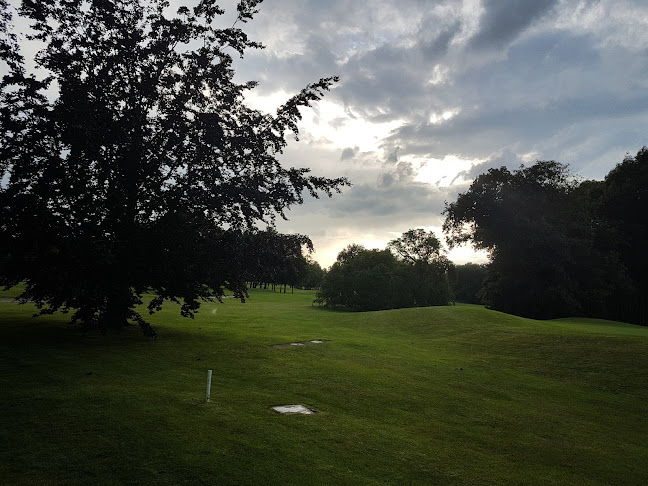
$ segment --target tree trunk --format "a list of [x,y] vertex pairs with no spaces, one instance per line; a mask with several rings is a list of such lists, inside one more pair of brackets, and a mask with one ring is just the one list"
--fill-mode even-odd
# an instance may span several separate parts
[[131,292],[129,288],[119,285],[107,290],[107,295],[105,298],[105,307],[99,318],[101,331],[114,330],[119,331],[128,325],[128,319],[133,315],[133,305]]

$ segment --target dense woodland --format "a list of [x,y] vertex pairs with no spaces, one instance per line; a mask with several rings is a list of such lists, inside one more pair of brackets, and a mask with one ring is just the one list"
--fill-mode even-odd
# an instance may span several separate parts
[[476,248],[489,250],[490,259],[482,286],[478,292],[479,300],[494,309],[518,315],[544,319],[568,316],[589,316],[644,324],[648,322],[648,186],[648,149],[644,147],[636,156],[628,156],[605,176],[603,181],[580,180],[569,173],[568,166],[552,161],[538,162],[532,166],[513,171],[504,168],[492,169],[478,177],[466,192],[459,195],[456,201],[446,205],[444,230],[451,245],[470,243]]

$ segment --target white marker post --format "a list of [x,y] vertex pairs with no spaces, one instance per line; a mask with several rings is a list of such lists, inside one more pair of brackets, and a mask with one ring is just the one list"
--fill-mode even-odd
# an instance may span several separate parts
[[208,370],[207,384],[206,395],[206,402],[209,403],[210,401],[211,384],[212,376],[212,369]]

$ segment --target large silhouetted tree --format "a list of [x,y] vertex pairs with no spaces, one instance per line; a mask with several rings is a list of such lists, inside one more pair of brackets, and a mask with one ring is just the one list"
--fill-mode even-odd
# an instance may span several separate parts
[[1,284],[12,285],[24,280],[27,284],[21,298],[34,300],[43,313],[73,310],[72,320],[86,327],[119,328],[134,319],[147,334],[155,333],[135,309],[148,288],[160,296],[148,306],[152,313],[167,299],[182,301],[182,315],[193,316],[202,298],[227,286],[241,292],[240,277],[226,255],[236,240],[226,236],[226,230],[242,229],[260,221],[271,222],[291,205],[303,203],[303,194],[331,193],[348,183],[344,180],[310,176],[307,169],[284,168],[277,159],[290,132],[296,133],[301,109],[319,98],[337,78],[326,78],[308,86],[278,109],[274,116],[247,108],[242,97],[255,83],[235,83],[232,55],[263,46],[249,39],[240,26],[254,16],[259,0],[240,0],[236,22],[231,28],[217,28],[216,21],[223,12],[214,0],[199,0],[193,8],[181,7],[173,15],[166,0],[65,1],[23,0],[19,15],[32,23],[33,39],[44,46],[33,60],[42,77],[28,72],[9,18],[6,1],[1,0],[0,58],[8,71],[0,86],[0,210]]
[[644,324],[648,324],[648,254],[645,250],[648,246],[648,148],[644,147],[634,156],[628,156],[607,174],[602,184],[601,212],[616,231],[617,251],[629,274],[631,288],[617,299],[616,311],[622,319]]
[[482,299],[494,309],[530,317],[543,318],[578,315],[605,315],[610,299],[623,292],[626,285],[626,272],[615,251],[618,240],[611,236],[612,228],[608,220],[602,217],[598,209],[597,195],[600,191],[596,183],[579,184],[570,174],[566,166],[552,161],[544,161],[512,172],[505,168],[492,169],[478,177],[466,192],[459,195],[456,201],[446,205],[444,229],[451,245],[469,242],[476,248],[489,250],[490,262],[481,295]]

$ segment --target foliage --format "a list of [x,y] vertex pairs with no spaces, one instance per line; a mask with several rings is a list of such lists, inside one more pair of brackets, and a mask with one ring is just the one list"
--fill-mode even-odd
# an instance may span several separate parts
[[603,183],[603,193],[601,199],[601,213],[616,231],[616,248],[624,265],[628,272],[632,288],[617,298],[615,314],[621,318],[633,322],[648,324],[648,256],[646,249],[648,242],[648,174],[648,148],[644,147],[633,157],[628,155],[625,159],[607,174]]
[[482,264],[467,263],[460,265],[451,265],[450,270],[450,281],[455,300],[459,302],[477,304],[482,303],[479,295],[485,278],[487,273],[487,266]]
[[615,301],[628,292],[628,276],[618,251],[622,236],[614,230],[616,224],[599,211],[605,188],[595,181],[578,182],[569,172],[567,166],[551,161],[542,162],[511,172],[504,167],[490,170],[476,179],[467,192],[460,194],[455,202],[446,204],[444,229],[451,245],[470,242],[477,248],[490,251],[490,263],[481,294],[483,301],[494,309],[534,318],[551,318],[574,315],[609,317]]
[[522,236],[521,232],[536,223],[543,224],[544,217],[560,217],[565,215],[551,209],[563,207],[570,191],[575,187],[575,181],[570,178],[567,166],[553,161],[538,162],[530,167],[511,172],[507,168],[491,169],[486,173],[479,176],[471,185],[468,191],[459,195],[456,202],[446,204],[444,214],[447,216],[442,229],[448,234],[448,244],[455,245],[470,241],[477,248],[492,251],[504,251],[507,243],[516,234]]
[[147,308],[153,314],[165,300],[180,302],[182,315],[192,317],[205,297],[227,286],[243,296],[241,276],[227,256],[237,239],[225,230],[239,231],[260,222],[271,223],[289,207],[303,202],[303,193],[316,197],[338,191],[348,181],[311,176],[308,169],[284,168],[276,157],[285,148],[288,132],[296,132],[301,110],[320,98],[338,78],[325,78],[308,86],[281,106],[274,117],[246,107],[242,96],[257,83],[235,83],[232,54],[262,47],[238,27],[252,18],[260,1],[239,1],[237,23],[226,29],[216,27],[216,18],[224,13],[213,0],[201,0],[194,8],[180,7],[175,15],[169,15],[167,0],[101,2],[86,0],[60,2],[24,0],[19,14],[31,22],[34,34],[30,38],[45,45],[32,61],[47,76],[41,79],[28,72],[11,27],[9,11],[3,0],[0,21],[0,58],[10,70],[0,85],[0,178],[7,183],[0,188],[0,283],[10,286],[26,280],[23,300],[35,300],[42,313],[73,310],[72,320],[87,328],[120,329],[134,319],[149,336],[155,333],[135,309],[148,289],[160,295]]
[[445,264],[447,263],[447,258],[443,252],[441,242],[433,232],[427,232],[421,228],[416,229],[411,229],[401,235],[402,236],[389,242],[387,248],[391,250],[401,259],[406,262],[411,264],[422,263],[433,263],[435,262]]
[[306,265],[298,281],[297,286],[301,288],[310,290],[319,289],[326,274],[326,270],[321,267],[318,262],[313,260],[309,255],[306,255],[305,260]]
[[318,295],[318,302],[325,302],[330,307],[342,306],[355,311],[380,310],[394,308],[397,289],[397,271],[398,263],[394,256],[387,250],[368,250],[362,246],[353,244],[347,247],[339,254],[337,260],[331,267],[325,277]]
[[348,246],[338,254],[337,260],[326,274],[316,300],[331,307],[342,307],[355,311],[363,311],[434,305],[446,305],[450,299],[445,260],[428,262],[422,261],[408,263],[398,260],[390,250],[368,250],[361,245],[353,244]]
[[446,305],[451,298],[451,294],[447,275],[450,264],[441,242],[432,231],[428,232],[421,228],[407,230],[398,238],[389,242],[387,248],[393,252],[400,261],[407,265],[400,269],[399,297],[397,307],[407,307],[437,305]]
[[270,227],[263,231],[251,229],[241,233],[241,243],[239,253],[241,260],[240,266],[244,269],[244,277],[245,282],[280,284],[295,286],[306,272],[308,262],[302,252],[304,246],[309,254],[313,251],[313,244],[308,236],[297,234],[280,234],[274,228]]

